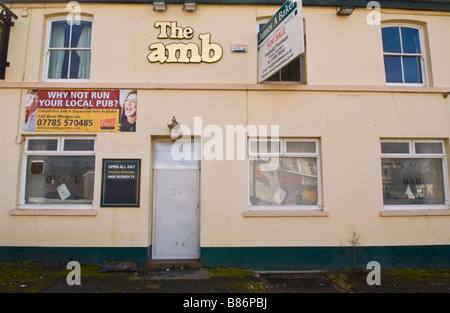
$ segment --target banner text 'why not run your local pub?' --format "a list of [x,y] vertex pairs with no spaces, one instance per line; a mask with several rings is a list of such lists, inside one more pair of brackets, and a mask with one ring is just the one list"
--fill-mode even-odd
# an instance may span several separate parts
[[[88,132],[111,131],[135,131],[135,124],[137,108],[137,92],[134,90],[28,90],[26,97],[24,131],[33,131],[50,132],[54,131],[63,132]],[[121,129],[121,125],[127,125],[126,129]]]

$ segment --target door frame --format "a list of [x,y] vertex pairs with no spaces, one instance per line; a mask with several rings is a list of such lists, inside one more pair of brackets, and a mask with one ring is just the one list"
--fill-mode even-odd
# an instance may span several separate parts
[[[152,196],[152,234],[151,243],[152,245],[150,259],[158,260],[171,259],[175,260],[190,259],[200,259],[200,218],[201,208],[200,204],[201,194],[201,168],[200,164],[197,168],[193,168],[190,170],[195,170],[197,173],[197,196],[198,208],[197,206],[198,214],[197,224],[196,226],[198,229],[198,244],[197,248],[196,255],[191,257],[177,257],[163,258],[155,257],[155,241],[156,225],[157,221],[156,216],[156,203],[157,199],[156,195],[158,186],[157,185],[157,170],[168,170],[175,171],[183,169],[159,169],[155,168],[154,164],[155,150],[155,144],[158,142],[172,142],[169,140],[161,139],[157,139],[152,141],[152,147],[153,151],[152,164],[151,169],[153,177]],[[191,140],[191,144],[195,141],[200,141],[193,137]],[[201,150],[201,144],[200,147]]]

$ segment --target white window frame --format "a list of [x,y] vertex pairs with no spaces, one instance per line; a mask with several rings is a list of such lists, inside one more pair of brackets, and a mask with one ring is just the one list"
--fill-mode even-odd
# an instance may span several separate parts
[[[425,49],[425,44],[423,30],[421,26],[413,24],[403,23],[383,23],[381,27],[383,28],[392,27],[398,27],[413,28],[418,30],[421,52],[420,54],[403,53],[393,53],[389,52],[385,53],[383,49],[383,64],[384,62],[384,56],[419,56],[421,63],[422,83],[392,83],[386,82],[386,86],[406,86],[419,87],[423,87],[428,85],[428,80],[426,60]],[[404,81],[404,71],[403,60],[401,57],[402,63],[402,78]],[[401,39],[401,31],[400,33],[400,41]]]
[[[53,22],[60,21],[67,21],[67,16],[48,18],[47,21],[45,45],[44,64],[43,81],[48,82],[66,82],[70,83],[77,82],[90,82],[90,78],[86,79],[62,78],[56,79],[52,78],[48,78],[48,70],[50,56],[50,52],[53,48],[49,48],[50,42],[51,30],[51,26]],[[55,50],[82,50],[91,51],[91,58],[92,56],[92,46],[93,22],[93,18],[89,17],[81,17],[81,21],[88,21],[92,23],[91,30],[91,44],[89,48],[59,48]],[[75,14],[72,18],[72,24],[76,18]],[[69,63],[69,74],[70,72],[70,61]],[[92,68],[92,63],[91,64],[91,70]],[[90,61],[92,62],[92,57]]]
[[[284,145],[282,140],[277,138],[278,139],[262,139],[253,138],[249,139],[249,144],[248,149],[250,158],[251,157],[256,157],[260,156],[267,157],[278,156],[283,153]],[[267,147],[271,145],[271,142],[278,142],[279,144],[279,152],[253,152],[251,148],[251,146],[253,142],[266,142]]]
[[[323,211],[322,198],[321,162],[319,146],[319,139],[305,138],[283,138],[265,139],[249,138],[248,145],[249,157],[247,174],[248,172],[248,210],[251,211]],[[250,199],[251,192],[250,179],[251,181],[250,172],[250,161],[259,157],[274,157],[285,158],[308,157],[312,157],[316,158],[317,182],[317,204],[309,205],[252,205]],[[280,153],[255,153],[251,151],[251,142],[256,141],[280,141]],[[314,142],[316,143],[315,147],[316,149],[315,153],[287,153],[286,143],[291,141],[304,142]]]
[[[25,200],[26,177],[27,171],[27,163],[29,155],[50,155],[54,156],[58,155],[65,156],[96,156],[96,138],[92,136],[81,137],[77,136],[34,136],[26,138],[23,156],[22,165],[21,187],[20,192],[19,209],[44,210],[49,210],[51,209],[56,210],[61,209],[92,210],[93,203],[87,204],[27,204]],[[67,139],[88,139],[94,141],[94,149],[91,151],[63,151],[64,145],[64,141]],[[47,140],[57,139],[57,151],[41,150],[28,150],[28,144],[30,140],[40,140],[38,139]]]
[[[431,158],[442,159],[442,163],[444,196],[444,204],[415,204],[383,205],[383,210],[423,210],[436,209],[434,210],[450,209],[450,202],[448,190],[449,188],[448,173],[446,151],[446,146],[444,140],[426,140],[422,139],[396,140],[385,139],[380,141],[380,151],[381,159],[403,158],[420,159],[427,159]],[[409,144],[409,153],[387,153],[383,154],[381,151],[381,143],[390,143],[388,142],[397,143],[403,142]],[[428,154],[416,153],[415,148],[415,143],[423,143],[440,143],[442,146],[442,153]],[[384,192],[382,189],[382,196]]]

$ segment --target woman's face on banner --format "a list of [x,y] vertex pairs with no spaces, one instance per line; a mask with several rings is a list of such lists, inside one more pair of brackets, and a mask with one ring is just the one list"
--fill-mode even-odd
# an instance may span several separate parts
[[36,93],[28,93],[26,96],[26,107],[27,105],[30,109],[32,111],[36,109],[38,104],[38,94]]
[[125,114],[127,117],[131,116],[135,116],[137,111],[137,99],[136,94],[132,94],[128,95],[125,101]]

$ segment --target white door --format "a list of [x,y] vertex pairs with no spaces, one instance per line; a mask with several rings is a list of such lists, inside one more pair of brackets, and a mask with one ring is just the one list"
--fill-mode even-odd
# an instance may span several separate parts
[[[154,158],[160,161],[163,154],[165,159],[162,165],[155,164],[154,177],[153,239],[152,246],[152,259],[195,259],[199,258],[200,249],[199,236],[199,167],[185,164],[180,166],[180,162],[167,161],[168,153],[160,154]],[[167,151],[167,144],[172,144],[164,142],[165,147],[158,146],[154,153],[156,154],[162,151]]]

